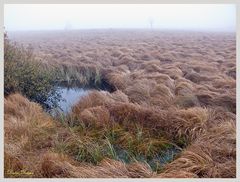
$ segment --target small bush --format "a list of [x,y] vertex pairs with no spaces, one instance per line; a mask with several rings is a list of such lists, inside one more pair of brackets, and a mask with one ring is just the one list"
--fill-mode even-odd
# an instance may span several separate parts
[[57,106],[57,102],[60,100],[59,94],[54,85],[55,79],[55,75],[54,71],[45,69],[41,64],[41,63],[36,61],[34,57],[33,52],[31,48],[24,48],[12,43],[8,40],[5,34],[4,43],[4,95],[6,96],[12,93],[19,92],[26,96],[31,100],[40,104],[46,109],[50,109]]

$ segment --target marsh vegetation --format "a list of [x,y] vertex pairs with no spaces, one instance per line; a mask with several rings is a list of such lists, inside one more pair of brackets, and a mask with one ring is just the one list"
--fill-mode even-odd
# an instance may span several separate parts
[[[4,95],[4,177],[127,177],[190,178],[236,177],[236,48],[235,35],[231,33],[169,32],[138,30],[105,30],[77,31],[22,32],[9,33],[9,39],[5,39],[4,70]],[[66,108],[67,114],[60,112],[53,116],[48,113],[45,108],[56,107],[61,97],[59,86],[64,88],[63,93],[71,95],[74,104],[70,108]],[[32,175],[20,174],[21,170],[29,171]],[[77,92],[70,92],[66,87],[76,88]],[[82,95],[83,87],[92,88]],[[9,171],[20,172],[11,174]]]

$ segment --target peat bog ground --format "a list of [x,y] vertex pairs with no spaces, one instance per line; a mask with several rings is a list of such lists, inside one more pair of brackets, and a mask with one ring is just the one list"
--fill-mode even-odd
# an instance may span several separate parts
[[[64,87],[63,91],[65,95],[71,96],[70,101],[75,104],[64,114],[60,112],[53,116],[43,110],[42,106],[25,97],[23,93],[12,93],[4,98],[4,177],[129,177],[136,178],[140,177],[173,178],[231,178],[236,177],[236,38],[234,34],[230,33],[184,32],[148,30],[111,30],[89,30],[14,32],[8,32],[9,39],[32,49],[36,59],[47,70],[55,70],[62,83],[78,87],[75,91]],[[85,94],[81,88],[84,86],[91,87]]]

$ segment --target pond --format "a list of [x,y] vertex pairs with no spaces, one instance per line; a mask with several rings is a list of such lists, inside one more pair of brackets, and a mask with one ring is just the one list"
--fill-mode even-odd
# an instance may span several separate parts
[[[47,111],[48,112],[53,116],[55,116],[61,113],[62,114],[68,114],[71,109],[82,97],[87,95],[88,94],[90,90],[96,90],[100,91],[102,90],[110,92],[110,93],[115,91],[117,89],[104,80],[102,80],[100,85],[88,84],[90,85],[82,85],[76,80],[70,82],[70,83],[66,81],[56,82],[56,89],[59,94],[59,96],[57,100],[59,99],[59,101],[56,101],[57,108],[55,106]],[[51,99],[56,100],[50,96],[49,101],[51,101]]]
[[87,88],[82,88],[72,87],[74,88],[68,87],[58,87],[58,90],[60,93],[61,100],[58,103],[58,109],[54,109],[52,112],[53,116],[55,114],[53,113],[59,112],[59,111],[65,114],[66,114],[70,111],[72,106],[76,104],[82,97],[87,95],[91,89]]

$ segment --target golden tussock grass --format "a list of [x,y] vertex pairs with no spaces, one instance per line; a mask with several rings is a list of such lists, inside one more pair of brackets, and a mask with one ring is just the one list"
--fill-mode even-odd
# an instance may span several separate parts
[[234,122],[230,120],[220,124],[221,125],[214,126],[210,129],[204,134],[197,139],[184,151],[182,153],[179,158],[174,161],[166,166],[163,174],[160,175],[170,175],[174,172],[181,170],[188,173],[196,174],[200,177],[209,177],[216,178],[223,177],[230,178],[236,176],[236,167],[235,169],[236,163],[236,145],[235,136],[236,130]]
[[7,167],[5,169],[5,175],[11,170],[23,170],[23,169],[32,171],[34,168],[34,162],[32,159],[36,160],[39,150],[43,150],[52,146],[53,144],[53,140],[52,135],[56,126],[50,117],[45,113],[43,111],[41,107],[35,103],[29,101],[25,98],[19,94],[11,95],[5,99],[4,106],[5,113],[4,118],[5,121],[4,126],[5,144],[4,142],[5,153],[4,162]]
[[[31,102],[19,94],[10,95],[4,99],[4,129],[5,135],[4,142],[4,171],[5,177],[15,177],[10,171],[26,170],[32,172],[33,177],[119,177],[192,178],[236,178],[236,67],[235,36],[228,34],[200,33],[160,32],[134,31],[124,31],[102,32],[72,31],[71,34],[61,33],[54,35],[40,33],[33,38],[26,36],[15,36],[15,39],[25,43],[37,41],[36,48],[39,57],[47,57],[44,63],[46,67],[58,67],[60,78],[67,83],[75,80],[80,84],[108,85],[109,91],[91,91],[72,107],[71,112],[66,116],[62,117],[61,122],[57,121],[44,112],[39,105]],[[64,41],[64,45],[50,46],[53,41]],[[178,151],[171,157],[165,153],[174,149]],[[101,38],[103,42],[98,39],[93,37]],[[28,177],[19,175],[16,177]]]
[[[139,176],[137,177],[144,177],[148,175],[146,173],[140,174],[142,173],[136,174],[138,173],[131,173],[131,171],[128,171],[127,165],[124,164],[118,161],[116,161],[108,159],[103,160],[99,165],[95,166],[93,166],[85,164],[78,165],[74,165],[74,161],[73,161],[66,156],[57,154],[55,153],[46,153],[43,158],[41,162],[41,173],[43,177],[59,177],[63,178],[64,177],[85,178],[100,178],[104,177],[111,178],[121,177],[119,178],[133,177],[137,175]],[[135,167],[135,169],[140,167],[140,169],[144,167],[140,166]],[[134,168],[133,169],[130,170],[134,170]]]
[[109,73],[105,75],[104,74],[104,78],[108,80],[109,83],[113,85],[118,89],[122,90],[127,87],[129,77],[128,74],[121,73],[111,72]]
[[[19,172],[19,177],[150,177],[152,173],[151,169],[143,164],[139,163],[127,165],[121,162],[108,159],[104,159],[96,166],[85,163],[79,163],[75,161],[69,156],[62,153],[54,153],[50,150],[57,150],[57,141],[64,141],[65,144],[71,147],[70,152],[74,149],[72,145],[77,136],[69,130],[65,129],[63,125],[56,123],[47,116],[38,105],[29,101],[18,94],[10,95],[5,101],[5,111],[9,114],[18,112],[23,114],[21,118],[19,114],[14,116],[5,115],[5,151],[4,155],[5,177],[18,177],[13,172]],[[22,169],[31,174],[30,176],[23,174],[21,175]],[[24,125],[19,126],[17,125],[13,125],[12,121],[17,121],[14,124],[24,123]],[[11,104],[13,101],[19,103],[12,106]],[[89,139],[85,138],[84,143],[89,142]],[[97,119],[103,121],[102,115]],[[93,114],[97,115],[96,110],[98,107],[94,110]],[[54,137],[55,141],[51,141]]]

